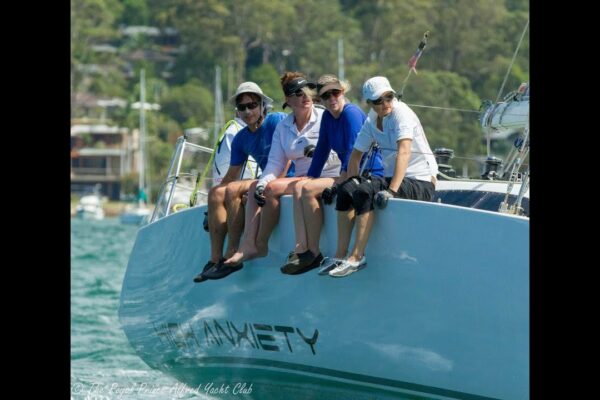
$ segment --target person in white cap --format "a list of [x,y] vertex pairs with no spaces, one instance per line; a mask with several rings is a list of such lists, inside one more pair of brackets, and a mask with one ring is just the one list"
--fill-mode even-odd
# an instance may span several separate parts
[[[268,252],[268,240],[279,219],[279,203],[281,195],[292,194],[296,183],[306,177],[319,136],[321,121],[324,109],[314,105],[313,100],[316,96],[316,85],[308,80],[305,75],[299,72],[285,72],[280,79],[285,98],[284,108],[288,106],[293,110],[277,127],[275,131],[267,165],[258,181],[252,184],[249,190],[255,196],[248,196],[246,207],[246,220],[243,238],[238,250],[232,257],[224,262],[225,265],[236,265],[245,260],[266,256]],[[321,175],[323,177],[338,177],[341,163],[333,152],[328,159]],[[291,160],[295,168],[293,177],[278,178]],[[259,219],[258,209],[262,208]]]
[[[351,210],[345,211],[340,205],[340,196],[336,208],[341,213],[355,213],[356,233],[354,246],[345,260],[329,272],[330,277],[344,277],[366,266],[365,250],[374,220],[374,207],[377,197],[384,199],[395,197],[426,201],[431,201],[434,195],[438,167],[418,117],[406,104],[398,100],[387,78],[380,76],[368,79],[363,86],[363,97],[370,106],[371,110],[355,142],[348,166],[348,176],[355,176],[342,185],[353,185]],[[358,178],[359,162],[363,153],[367,151],[373,142],[377,143],[382,153],[384,165],[384,178],[373,176],[369,179]],[[346,228],[351,229],[352,225],[347,223]]]
[[[263,170],[265,169],[275,129],[278,124],[286,116],[285,112],[267,113],[273,101],[270,97],[266,96],[258,85],[253,82],[245,82],[240,84],[235,93],[229,100],[243,120],[246,126],[237,133],[232,141],[230,165],[220,184],[210,189],[208,196],[208,226],[211,242],[211,254],[210,259],[203,268],[202,272],[194,278],[194,282],[201,282],[207,279],[220,279],[241,268],[242,264],[233,266],[223,266],[223,261],[233,255],[237,249],[243,229],[244,221],[244,210],[242,202],[244,196],[255,179],[240,179],[241,173],[249,157],[252,156]],[[225,235],[229,235],[228,246],[223,255]]]

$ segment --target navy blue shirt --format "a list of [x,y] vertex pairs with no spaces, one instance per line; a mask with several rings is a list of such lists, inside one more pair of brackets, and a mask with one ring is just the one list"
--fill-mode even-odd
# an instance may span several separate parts
[[278,123],[288,115],[282,112],[268,113],[261,126],[255,132],[251,132],[247,126],[238,132],[232,141],[231,150],[231,158],[230,165],[235,166],[239,166],[246,162],[250,154],[259,165],[262,171],[266,167],[272,140],[273,134]]
[[[337,119],[328,111],[323,113],[318,141],[307,176],[315,178],[319,177],[328,158],[331,150],[335,151],[342,163],[341,167],[341,171],[347,171],[348,162],[354,146],[354,143],[366,118],[365,114],[357,105],[348,102]],[[376,152],[374,158],[370,159],[367,169],[371,170],[372,175],[383,176],[383,167],[380,152]],[[365,162],[366,153],[361,160],[361,165]]]

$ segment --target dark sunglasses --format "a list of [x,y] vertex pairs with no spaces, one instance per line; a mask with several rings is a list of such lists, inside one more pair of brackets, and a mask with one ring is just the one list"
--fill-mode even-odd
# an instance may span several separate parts
[[390,95],[384,96],[379,98],[375,100],[369,100],[368,102],[374,105],[380,105],[382,104],[384,100],[390,102],[396,97],[392,94]]
[[305,92],[301,89],[299,89],[297,90],[288,96],[290,97],[295,95],[297,97],[301,97],[305,95]]
[[236,105],[236,109],[241,112],[243,112],[247,109],[251,110],[255,109],[258,105],[258,103],[254,101],[255,102],[253,102],[242,104],[241,103]]
[[323,100],[327,100],[332,96],[337,98],[338,97],[339,97],[342,91],[338,89],[332,89],[320,95],[320,98]]

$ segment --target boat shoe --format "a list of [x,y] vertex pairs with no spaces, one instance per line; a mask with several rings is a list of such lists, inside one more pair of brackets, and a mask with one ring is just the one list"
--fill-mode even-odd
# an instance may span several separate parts
[[221,279],[227,276],[232,273],[237,271],[243,268],[243,262],[236,264],[225,264],[221,261],[214,266],[203,273],[204,278],[214,280]]
[[365,267],[367,262],[364,254],[360,261],[351,262],[347,260],[343,260],[341,264],[340,264],[329,272],[329,275],[333,277],[344,277],[349,275]]
[[[205,265],[203,268],[202,272],[197,275],[193,280],[198,283],[207,280],[207,279],[203,274],[208,270],[218,264],[209,260]],[[220,262],[224,261],[223,257],[219,262]]]
[[298,259],[293,259],[285,265],[281,267],[281,272],[285,274],[295,275],[303,273],[315,268],[319,266],[323,258],[322,254],[320,252],[316,257],[309,249],[306,252],[298,254]]

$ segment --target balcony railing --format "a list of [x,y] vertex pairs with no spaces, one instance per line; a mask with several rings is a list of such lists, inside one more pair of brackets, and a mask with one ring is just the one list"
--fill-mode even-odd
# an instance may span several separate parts
[[91,175],[98,176],[108,176],[117,177],[121,176],[121,172],[120,168],[102,168],[80,167],[72,167],[71,170],[72,175],[77,176],[87,176]]

